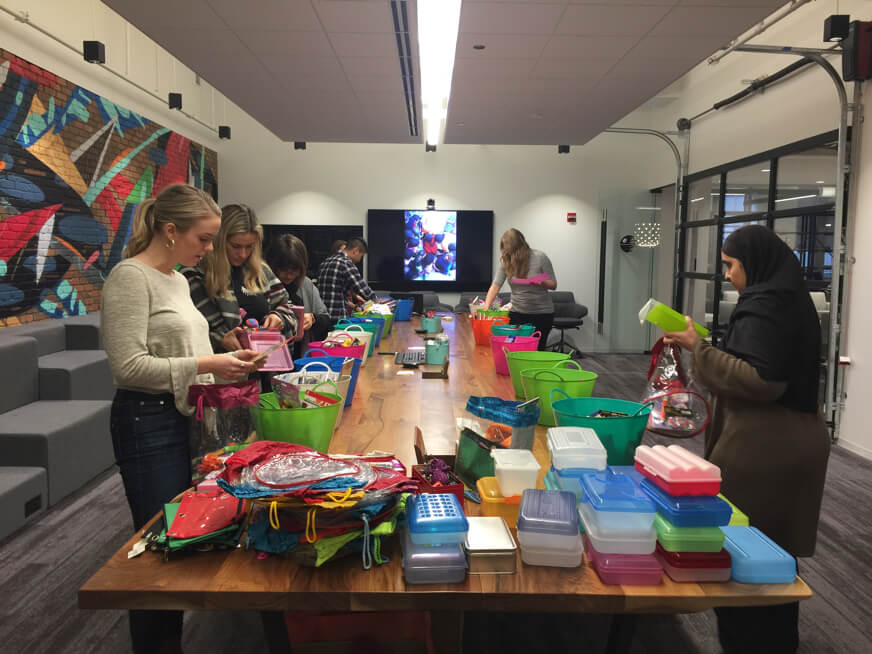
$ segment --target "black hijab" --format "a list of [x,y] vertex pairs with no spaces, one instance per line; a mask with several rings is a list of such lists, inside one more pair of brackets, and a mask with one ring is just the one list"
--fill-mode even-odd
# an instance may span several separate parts
[[761,378],[770,381],[787,382],[787,389],[777,403],[796,410],[816,414],[818,407],[819,366],[821,334],[819,318],[804,281],[798,260],[788,245],[770,229],[759,225],[750,225],[741,228],[727,238],[723,246],[724,253],[741,261],[747,277],[746,285],[731,316],[722,346],[725,351],[747,362],[756,369]]

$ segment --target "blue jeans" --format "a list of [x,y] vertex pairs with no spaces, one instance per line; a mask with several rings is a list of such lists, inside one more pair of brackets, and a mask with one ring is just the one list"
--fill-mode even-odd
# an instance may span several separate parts
[[[190,487],[191,465],[189,446],[189,419],[177,411],[172,394],[150,394],[118,389],[111,410],[110,426],[116,461],[119,466],[135,528],[137,532],[174,497]],[[157,652],[163,642],[181,641],[183,615],[182,611],[154,611],[130,610],[130,629],[134,653]]]

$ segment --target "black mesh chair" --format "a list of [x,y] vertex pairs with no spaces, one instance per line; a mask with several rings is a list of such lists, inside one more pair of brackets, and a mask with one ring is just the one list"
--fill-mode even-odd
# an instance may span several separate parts
[[588,308],[575,302],[574,293],[567,291],[554,291],[550,293],[554,305],[555,313],[553,329],[560,331],[560,340],[548,348],[560,352],[564,351],[565,335],[565,330],[570,329],[579,329],[583,323],[583,319],[588,315]]

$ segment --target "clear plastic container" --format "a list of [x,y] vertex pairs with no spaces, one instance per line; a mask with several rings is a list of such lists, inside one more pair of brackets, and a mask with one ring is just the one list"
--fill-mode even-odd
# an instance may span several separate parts
[[409,530],[404,529],[402,542],[403,556],[403,571],[406,582],[410,584],[447,584],[463,582],[466,576],[466,558],[461,545],[457,543],[434,546],[417,544],[412,541]]
[[557,549],[533,546],[525,543],[525,536],[518,531],[518,537],[521,548],[521,560],[528,565],[572,568],[581,565],[584,548],[581,533],[576,533],[572,546],[564,549]]
[[749,526],[750,522],[748,516],[745,514],[727,498],[722,494],[718,494],[718,497],[722,499],[729,504],[732,510],[729,526]]
[[723,549],[724,535],[719,527],[676,527],[660,513],[655,516],[654,525],[658,542],[665,551],[680,553],[690,552],[703,553],[717,553]]
[[562,490],[559,484],[555,469],[552,466],[545,475],[543,479],[543,483],[546,490]]
[[664,549],[658,543],[655,555],[668,576],[676,582],[725,582],[730,579],[731,571],[731,558],[728,552],[723,549],[716,553],[676,552],[670,552]]
[[607,454],[606,450],[593,429],[586,427],[552,427],[547,430],[547,444],[553,467],[557,469],[578,469],[601,470],[606,469]]
[[754,584],[769,583],[791,583],[795,580],[797,571],[795,559],[768,537],[755,527],[737,526],[722,527],[725,537],[724,548],[728,551],[732,560],[732,577],[735,581]]
[[589,561],[603,583],[611,585],[658,585],[662,579],[662,567],[654,554],[640,555],[615,554],[598,552],[591,544],[590,540],[585,536],[585,547]]
[[621,474],[628,477],[638,486],[645,477],[632,465],[625,466],[608,466],[614,474]]
[[644,475],[672,496],[712,496],[719,494],[721,483],[721,472],[719,467],[692,453],[679,445],[671,445],[667,447],[660,445],[651,446],[641,445],[635,450],[635,466]]
[[410,496],[406,506],[410,536],[413,543],[423,545],[437,545],[453,543],[461,543],[465,540],[468,529],[468,523],[461,506],[456,496],[452,494],[421,494]]
[[579,532],[575,496],[569,492],[534,489],[526,489],[522,496],[517,527],[518,538],[522,545],[535,549],[544,549],[565,550],[573,548]]
[[540,466],[532,451],[524,449],[502,449],[496,448],[490,451],[494,460],[495,474],[498,481],[503,496],[520,495],[526,489],[535,489]]
[[581,479],[582,475],[597,472],[597,470],[586,468],[570,468],[558,469],[553,466],[549,472],[552,472],[560,490],[571,492],[575,495],[577,499],[581,498],[583,494]]
[[481,511],[486,516],[501,517],[512,529],[516,526],[519,514],[521,495],[507,497],[503,496],[498,482],[495,477],[482,477],[476,483],[476,487],[482,502]]
[[652,526],[645,529],[623,528],[603,528],[598,523],[597,514],[588,502],[582,502],[578,504],[579,516],[584,532],[595,549],[602,553],[629,554],[645,555],[653,553],[656,545],[656,534]]
[[728,525],[732,511],[728,503],[717,497],[675,497],[668,494],[648,479],[644,479],[640,485],[641,489],[656,505],[658,511],[676,527],[714,527]]
[[580,502],[589,502],[596,513],[597,523],[602,529],[633,529],[642,531],[651,528],[656,510],[655,505],[630,476],[608,468],[604,471],[582,475],[583,495]]
[[[686,328],[686,322],[684,316],[670,307],[652,298],[651,297],[641,309],[639,315],[640,324],[646,320],[665,331],[684,331]],[[708,336],[709,330],[698,323],[693,322],[694,328],[703,339]]]

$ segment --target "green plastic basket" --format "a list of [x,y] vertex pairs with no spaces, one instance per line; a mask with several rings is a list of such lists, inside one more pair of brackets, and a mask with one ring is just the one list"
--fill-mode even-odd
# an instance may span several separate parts
[[533,368],[546,368],[560,361],[566,360],[570,358],[569,354],[560,352],[540,351],[511,351],[506,354],[506,359],[516,399],[524,399],[524,391],[522,379],[520,374],[522,370]]
[[[369,341],[369,348],[367,352],[367,356],[372,356],[375,347],[381,338],[380,330],[382,326],[378,323],[349,323],[344,319],[337,322],[334,327],[334,331],[345,331],[350,332],[363,330],[362,331],[372,334],[373,338]],[[358,326],[361,330],[356,329]]]
[[535,326],[530,324],[518,325],[511,325],[493,324],[491,327],[491,334],[495,336],[531,336],[535,330]]
[[477,312],[479,316],[490,317],[509,317],[509,311],[505,310],[488,310],[478,309]]
[[391,331],[394,314],[385,314],[362,312],[354,312],[352,315],[359,318],[380,318],[384,319],[381,338],[386,338]]
[[[569,398],[564,391],[556,389],[551,392],[550,398],[557,426],[575,426],[588,427],[594,430],[607,451],[607,461],[609,465],[633,465],[635,449],[641,442],[651,410],[650,406],[631,401],[596,397]],[[590,417],[597,410],[615,411],[630,414],[625,417]],[[555,399],[556,394],[562,394],[566,399]]]
[[303,445],[327,454],[339,412],[342,407],[342,399],[340,395],[332,393],[321,393],[337,400],[336,404],[325,407],[303,408],[280,408],[274,393],[262,393],[259,404],[251,408],[258,439],[279,441]]
[[570,359],[558,362],[549,368],[531,368],[520,372],[527,401],[539,396],[540,415],[539,424],[551,427],[556,425],[551,403],[550,397],[552,389],[558,389],[564,392],[569,398],[590,397],[593,391],[594,385],[598,377],[596,373],[584,371],[576,361]]

